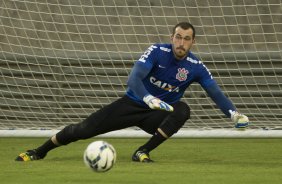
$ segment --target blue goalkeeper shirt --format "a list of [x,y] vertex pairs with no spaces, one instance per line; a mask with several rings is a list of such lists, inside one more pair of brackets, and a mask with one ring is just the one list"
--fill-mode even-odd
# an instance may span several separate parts
[[186,57],[181,60],[176,59],[173,52],[171,44],[156,44],[150,46],[135,64],[129,76],[128,83],[128,88],[126,94],[128,96],[133,100],[141,104],[147,105],[143,101],[143,96],[150,94],[170,104],[177,102],[181,99],[186,89],[194,82],[198,82],[227,117],[230,117],[229,110],[235,111],[236,109],[230,100],[225,96],[207,68],[198,58],[189,51]]

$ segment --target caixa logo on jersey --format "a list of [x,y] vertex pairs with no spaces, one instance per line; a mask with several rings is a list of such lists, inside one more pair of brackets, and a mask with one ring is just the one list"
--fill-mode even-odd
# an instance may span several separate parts
[[179,92],[179,87],[175,86],[172,85],[167,83],[160,80],[157,80],[155,77],[151,76],[150,78],[150,82],[154,85],[166,91],[171,92]]
[[176,75],[176,79],[180,81],[185,81],[187,78],[187,74],[188,76],[189,71],[184,68],[178,68],[178,73]]

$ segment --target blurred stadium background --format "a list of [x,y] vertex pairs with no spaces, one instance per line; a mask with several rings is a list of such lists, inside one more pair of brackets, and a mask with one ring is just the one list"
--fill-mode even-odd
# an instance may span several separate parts
[[[221,0],[146,0],[142,1],[134,0],[47,0],[6,0],[0,2],[0,130],[57,130],[68,124],[79,122],[93,112],[123,95],[126,88],[127,77],[133,64],[152,43],[168,42],[173,26],[180,21],[189,21],[196,27],[196,44],[192,50],[208,67],[226,94],[234,103],[241,112],[249,116],[251,123],[250,130],[270,130],[282,128],[282,56],[281,52],[282,44],[282,11],[281,0]],[[200,130],[213,129],[233,129],[233,123],[220,112],[198,84],[194,84],[185,94],[183,100],[189,104],[192,110],[192,116],[183,129],[195,129]]]

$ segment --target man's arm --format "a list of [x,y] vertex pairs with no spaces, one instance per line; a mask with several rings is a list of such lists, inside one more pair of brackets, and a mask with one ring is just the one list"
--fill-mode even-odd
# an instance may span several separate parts
[[133,91],[135,95],[141,99],[143,99],[143,97],[149,94],[149,93],[145,87],[142,80],[148,75],[151,70],[153,66],[152,64],[144,63],[137,61],[133,67],[128,79],[127,84],[129,88]]
[[137,61],[132,70],[129,76],[128,82],[127,83],[128,87],[133,91],[135,95],[141,99],[152,109],[162,110],[169,111],[173,111],[173,107],[168,104],[167,103],[162,101],[158,98],[153,96],[148,92],[143,83],[143,79],[149,74],[153,66],[152,64],[146,64],[142,62],[139,62]]
[[143,83],[143,79],[148,75],[153,67],[153,65],[149,64],[147,64],[147,65],[142,62],[139,62],[137,61],[132,70],[129,76],[127,83],[128,87],[133,91],[135,95],[141,99],[152,109],[162,110],[169,111],[173,111],[173,107],[165,102],[164,102],[158,98],[150,94],[146,88]]
[[207,87],[205,89],[208,94],[213,101],[214,101],[221,110],[227,117],[231,118],[231,114],[230,114],[229,110],[236,111],[236,109],[232,102],[225,96],[220,88],[216,83],[212,83]]
[[211,98],[217,105],[221,110],[227,117],[231,118],[234,123],[236,128],[245,128],[249,125],[249,121],[248,117],[244,115],[239,113],[236,109],[232,102],[225,96],[220,88],[216,83],[212,83],[207,87],[205,89],[208,94]]

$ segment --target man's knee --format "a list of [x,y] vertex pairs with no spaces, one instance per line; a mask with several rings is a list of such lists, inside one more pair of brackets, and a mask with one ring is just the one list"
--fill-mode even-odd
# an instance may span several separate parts
[[173,112],[164,120],[159,128],[169,137],[171,136],[179,130],[185,123],[190,117],[190,110],[189,106],[185,103],[184,102],[180,102],[176,104],[174,104],[174,112]]
[[178,102],[178,103],[174,105],[174,112],[172,113],[172,117],[176,119],[179,123],[183,123],[184,124],[190,117],[190,108],[186,103],[182,102]]
[[89,127],[85,126],[85,123],[80,123],[76,124],[71,124],[67,126],[62,130],[56,134],[56,138],[59,144],[65,145],[71,143],[69,142],[73,142],[84,139],[87,139],[91,137],[95,136],[95,131],[94,131]]

